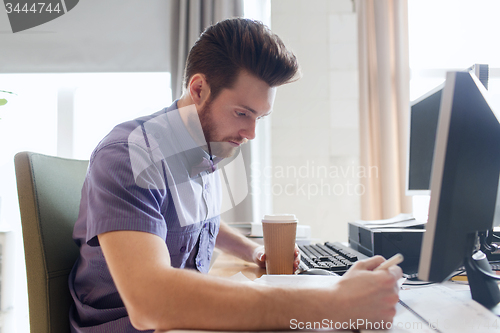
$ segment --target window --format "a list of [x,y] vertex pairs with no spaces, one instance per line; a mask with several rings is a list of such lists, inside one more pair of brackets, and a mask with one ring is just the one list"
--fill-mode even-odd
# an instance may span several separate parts
[[[496,35],[500,28],[500,21],[497,16],[500,9],[500,3],[496,0],[480,0],[472,2],[467,0],[409,0],[409,44],[411,77],[410,86],[410,99],[414,100],[443,82],[447,71],[465,69],[475,64],[488,64],[490,69],[489,82],[489,94],[494,107],[498,104],[500,108],[500,45],[497,41]],[[427,219],[429,196],[413,196],[414,217]]]
[[100,73],[98,74],[82,74],[74,75],[80,83],[74,94],[74,118],[73,157],[80,159],[89,159],[90,154],[98,143],[113,127],[119,123],[156,112],[170,105],[172,101],[170,86],[170,73]]
[[27,292],[24,262],[24,255],[13,159],[16,153],[22,151],[31,151],[51,155],[60,155],[61,146],[70,142],[68,150],[71,158],[88,159],[92,151],[100,140],[118,123],[155,112],[171,104],[170,73],[86,73],[84,74],[0,74],[0,90],[11,91],[17,95],[4,95],[8,103],[0,108],[0,139],[2,143],[0,157],[0,228],[13,231],[15,236],[15,263],[21,263],[15,266],[13,309],[4,317],[4,331],[29,332]]

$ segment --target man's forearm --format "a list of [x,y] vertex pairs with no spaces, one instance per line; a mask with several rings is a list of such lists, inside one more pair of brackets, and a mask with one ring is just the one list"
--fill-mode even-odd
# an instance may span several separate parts
[[219,249],[234,255],[246,261],[253,262],[252,254],[254,253],[255,249],[261,246],[257,243],[249,239],[223,222],[221,220],[220,226],[219,233],[217,238],[216,245]]
[[[236,282],[191,271],[171,267],[169,254],[164,239],[150,233],[131,231],[115,231],[98,235],[99,241],[115,284],[126,307],[132,323],[138,329],[157,329],[162,330],[181,329],[230,330],[265,330],[290,328],[290,320],[307,321],[320,321],[327,318],[336,322],[344,322],[352,319],[363,318],[370,320],[392,320],[398,298],[395,281],[401,276],[401,270],[393,274],[388,270],[371,271],[383,262],[383,257],[375,257],[365,261],[359,261],[344,275],[350,278],[343,278],[330,288],[315,289],[281,288]],[[231,240],[224,244],[230,247]]]
[[[310,318],[319,319],[309,310],[304,312],[301,301],[303,296],[295,290],[289,289],[246,284],[225,279],[178,270],[178,276],[172,278],[169,290],[164,295],[168,295],[163,304],[159,304],[165,311],[162,319],[155,323],[155,327],[162,329],[184,329],[227,330],[265,330],[288,329],[291,318]],[[317,314],[319,309],[314,309]]]
[[286,328],[288,319],[301,314],[299,307],[300,296],[291,291],[256,285],[254,286],[201,274],[191,270],[172,268],[170,264],[170,256],[164,240],[158,236],[144,232],[124,231],[115,231],[98,235],[99,241],[111,274],[126,308],[133,326],[138,329],[158,329],[162,330],[181,329],[232,330],[256,330]]

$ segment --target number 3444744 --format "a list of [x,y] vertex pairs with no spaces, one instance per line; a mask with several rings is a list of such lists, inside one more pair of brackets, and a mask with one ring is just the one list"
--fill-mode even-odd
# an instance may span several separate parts
[[30,3],[32,4],[24,3],[25,4],[19,3],[5,3],[5,7],[8,14],[13,13],[26,13],[26,14],[30,13],[35,14],[45,12],[45,13],[50,13],[54,12],[59,13],[63,10],[62,9],[59,3],[54,4],[50,3],[45,3],[41,2],[37,3]]

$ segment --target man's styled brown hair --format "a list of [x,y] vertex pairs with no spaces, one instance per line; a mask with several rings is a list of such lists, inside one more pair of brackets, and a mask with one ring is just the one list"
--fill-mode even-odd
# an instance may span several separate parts
[[234,18],[221,21],[207,28],[201,35],[189,52],[187,59],[184,76],[184,85],[186,89],[190,79],[196,73],[204,74],[211,91],[211,100],[215,99],[223,88],[231,88],[234,84],[240,71],[244,70],[267,83],[272,88],[298,79],[299,73],[299,66],[295,56],[291,51],[287,50],[280,38],[261,22],[240,18]]

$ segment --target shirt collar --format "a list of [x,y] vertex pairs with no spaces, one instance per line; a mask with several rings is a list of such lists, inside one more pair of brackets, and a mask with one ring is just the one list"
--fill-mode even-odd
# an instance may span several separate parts
[[217,168],[217,164],[224,158],[214,157],[212,161],[208,159],[204,157],[203,157],[200,163],[191,167],[190,173],[190,177],[192,178],[201,173],[205,171],[210,173],[215,171]]

